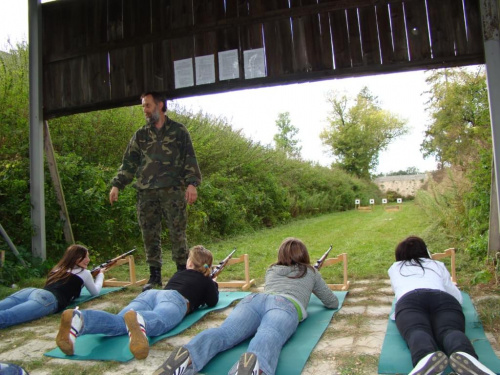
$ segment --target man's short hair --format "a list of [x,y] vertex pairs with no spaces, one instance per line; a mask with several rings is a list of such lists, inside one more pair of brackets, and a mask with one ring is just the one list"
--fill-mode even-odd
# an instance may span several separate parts
[[163,94],[159,92],[153,91],[149,91],[151,92],[146,92],[142,94],[140,98],[141,100],[145,97],[149,95],[151,95],[156,104],[161,103],[163,103],[162,111],[165,112],[166,112],[166,96]]

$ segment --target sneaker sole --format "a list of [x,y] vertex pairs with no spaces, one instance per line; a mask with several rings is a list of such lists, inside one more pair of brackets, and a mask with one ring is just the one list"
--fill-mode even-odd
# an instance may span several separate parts
[[450,364],[453,370],[458,373],[462,375],[488,375],[488,373],[483,371],[479,368],[466,357],[457,353],[455,353],[450,356]]
[[177,371],[180,366],[188,359],[189,355],[188,350],[183,347],[180,347],[174,350],[177,350],[171,354],[167,360],[163,363],[161,367],[156,370],[152,375],[172,375],[180,373],[181,374],[184,372]]
[[137,320],[136,312],[132,311],[128,311],[128,312],[124,314],[124,320],[130,335],[130,340],[129,347],[131,352],[135,358],[141,360],[147,358],[149,351],[149,341],[147,337],[142,330]]
[[423,368],[413,374],[416,375],[435,375],[439,374],[445,370],[448,365],[448,358],[444,353],[440,352],[436,352],[433,356],[431,356]]
[[254,370],[257,359],[256,355],[252,353],[247,352],[242,354],[239,360],[237,374],[240,375],[252,375]]
[[66,310],[62,313],[60,326],[59,331],[56,337],[56,343],[63,353],[67,355],[74,355],[74,347],[72,342],[69,337],[71,328],[71,323],[73,316],[73,310]]

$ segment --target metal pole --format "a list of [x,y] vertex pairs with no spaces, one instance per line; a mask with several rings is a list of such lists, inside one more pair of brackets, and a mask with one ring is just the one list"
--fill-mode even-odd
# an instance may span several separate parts
[[42,31],[41,0],[28,0],[29,45],[29,75],[30,91],[29,93],[30,105],[30,190],[32,234],[32,252],[33,256],[46,260],[46,254],[45,202],[44,189],[44,181],[43,126],[42,89]]

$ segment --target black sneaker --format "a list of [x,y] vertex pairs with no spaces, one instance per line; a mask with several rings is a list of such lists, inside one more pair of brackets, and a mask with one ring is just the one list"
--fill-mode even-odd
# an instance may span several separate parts
[[155,371],[153,375],[181,375],[185,373],[187,368],[190,363],[190,359],[188,350],[182,346],[175,349],[174,350],[166,361]]
[[257,357],[254,353],[248,352],[244,352],[240,357],[238,364],[236,375],[259,375],[260,373],[259,365]]

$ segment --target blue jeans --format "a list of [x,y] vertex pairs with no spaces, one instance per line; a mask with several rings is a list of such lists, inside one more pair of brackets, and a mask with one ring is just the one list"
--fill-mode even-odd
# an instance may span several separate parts
[[189,352],[193,365],[194,372],[198,372],[217,354],[233,347],[251,336],[255,335],[250,342],[247,351],[256,354],[260,367],[266,375],[274,375],[282,347],[298,327],[298,313],[292,302],[281,296],[261,293],[246,296],[236,307],[220,327],[205,330],[193,338],[185,347]]
[[11,295],[0,302],[0,328],[5,328],[14,325],[37,319],[51,314],[56,312],[58,304],[55,296],[47,290],[35,288],[25,288]]
[[414,367],[424,356],[441,349],[448,356],[457,351],[466,352],[477,359],[477,355],[470,341],[465,334],[465,318],[460,303],[451,295],[443,291],[428,289],[417,289],[402,296],[396,304],[396,315],[395,319],[397,328],[409,347]]
[[186,314],[187,308],[187,300],[178,292],[174,290],[152,290],[154,289],[143,292],[139,295],[117,314],[112,314],[104,311],[92,310],[82,310],[83,320],[83,326],[79,335],[100,333],[110,336],[127,335],[127,329],[124,321],[123,316],[128,310],[133,310],[139,313],[144,318],[147,336],[159,336],[169,331],[179,324]]

